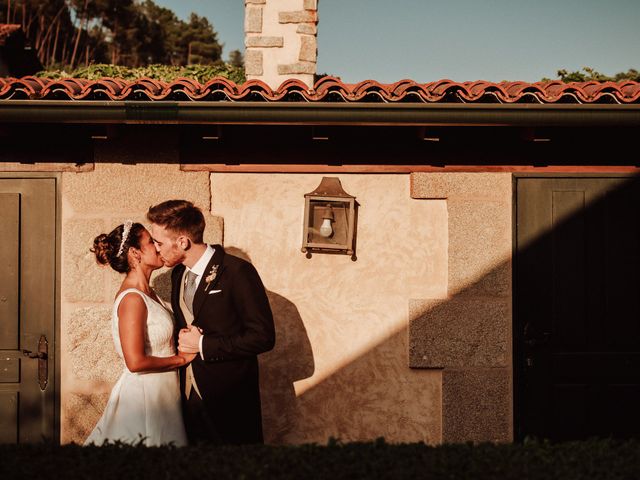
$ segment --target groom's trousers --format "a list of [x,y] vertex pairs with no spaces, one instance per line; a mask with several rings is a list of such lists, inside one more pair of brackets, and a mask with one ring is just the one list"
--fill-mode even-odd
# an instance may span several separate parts
[[223,444],[222,440],[205,408],[204,403],[194,389],[191,389],[190,394],[184,405],[183,414],[189,444],[207,443],[208,444]]

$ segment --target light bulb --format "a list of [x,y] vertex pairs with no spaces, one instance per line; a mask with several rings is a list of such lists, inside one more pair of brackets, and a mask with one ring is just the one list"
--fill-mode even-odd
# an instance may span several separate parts
[[329,218],[324,218],[319,230],[321,236],[325,237],[329,237],[331,236],[333,232],[331,224],[331,219]]

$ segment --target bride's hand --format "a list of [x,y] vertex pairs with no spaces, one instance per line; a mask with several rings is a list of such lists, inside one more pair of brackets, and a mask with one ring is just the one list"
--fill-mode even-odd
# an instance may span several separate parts
[[186,365],[193,361],[197,354],[198,353],[188,353],[180,351],[177,351],[177,356],[181,357],[184,361],[183,365]]

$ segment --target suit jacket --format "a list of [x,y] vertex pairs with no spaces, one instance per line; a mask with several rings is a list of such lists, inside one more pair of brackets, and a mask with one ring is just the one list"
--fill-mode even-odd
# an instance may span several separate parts
[[[275,332],[272,314],[264,287],[256,270],[250,262],[225,253],[222,245],[213,245],[215,251],[196,290],[193,301],[194,325],[202,329],[204,336],[202,346],[204,361],[198,354],[192,364],[193,374],[207,412],[217,430],[216,434],[225,443],[259,443],[263,441],[257,355],[272,349],[275,342]],[[172,270],[172,305],[176,321],[176,339],[178,330],[187,326],[180,305],[180,284],[186,267],[181,264]],[[181,372],[181,389],[184,393],[184,368]],[[216,270],[213,281],[207,282],[212,270]]]

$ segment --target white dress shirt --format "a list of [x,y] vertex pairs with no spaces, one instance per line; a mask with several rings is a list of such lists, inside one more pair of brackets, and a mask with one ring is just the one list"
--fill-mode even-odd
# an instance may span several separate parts
[[[187,272],[190,271],[196,274],[195,284],[197,289],[202,279],[205,275],[205,270],[216,250],[208,244],[206,249],[198,261],[194,265],[192,268],[186,267]],[[203,336],[200,336],[199,345],[199,350],[201,359],[204,360],[202,345],[203,347]]]

